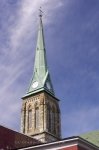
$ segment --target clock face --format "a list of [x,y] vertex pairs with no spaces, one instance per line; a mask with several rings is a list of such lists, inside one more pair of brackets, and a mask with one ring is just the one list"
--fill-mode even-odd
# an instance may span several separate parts
[[48,82],[47,81],[46,85],[48,89],[51,89],[50,83]]
[[32,85],[33,88],[36,88],[38,86],[38,82],[36,80]]

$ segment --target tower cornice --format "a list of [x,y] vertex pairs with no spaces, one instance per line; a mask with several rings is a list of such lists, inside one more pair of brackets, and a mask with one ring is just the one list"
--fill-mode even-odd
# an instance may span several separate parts
[[47,93],[48,94],[58,101],[60,101],[57,97],[50,93],[48,90],[44,89],[39,89],[38,91],[32,92],[23,96],[22,98],[24,101],[24,99],[29,97],[34,96],[43,92]]

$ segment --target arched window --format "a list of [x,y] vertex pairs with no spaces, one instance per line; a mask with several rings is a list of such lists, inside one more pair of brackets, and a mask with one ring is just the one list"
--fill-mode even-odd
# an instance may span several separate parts
[[32,128],[32,110],[30,108],[28,111],[28,127],[29,129]]
[[56,115],[55,111],[55,107],[54,106],[52,112],[53,110],[53,120],[52,118],[53,122],[53,128],[52,130],[55,134],[56,132],[56,121],[55,123],[56,119],[55,116],[56,118],[55,114]]
[[56,118],[55,119],[56,115],[55,117],[56,112],[55,114],[55,108],[48,105],[47,115],[48,119],[47,118],[48,122],[47,123],[48,127],[48,131],[53,133],[54,132],[55,134],[56,130],[55,128],[56,128],[55,122]]
[[48,106],[47,115],[48,119],[47,123],[48,131],[51,132],[51,109],[49,105]]
[[35,109],[35,128],[39,128],[39,108],[37,106]]
[[55,130],[56,126],[55,123],[56,125],[55,120],[55,108],[53,107],[52,106],[50,114],[51,120],[51,132],[54,133],[55,133],[56,129]]

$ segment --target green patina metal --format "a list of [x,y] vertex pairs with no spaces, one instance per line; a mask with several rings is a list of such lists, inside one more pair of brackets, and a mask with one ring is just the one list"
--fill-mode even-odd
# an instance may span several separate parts
[[34,69],[32,79],[30,83],[30,85],[28,89],[27,94],[28,95],[32,93],[34,93],[40,89],[40,90],[43,89],[41,90],[45,89],[53,95],[54,95],[54,92],[50,76],[47,65],[46,54],[46,52],[44,38],[43,26],[42,19],[42,15],[40,15],[39,18],[40,18],[39,27],[38,34],[37,43],[35,56]]
[[80,135],[80,137],[81,137],[86,140],[99,147],[99,131],[94,131]]

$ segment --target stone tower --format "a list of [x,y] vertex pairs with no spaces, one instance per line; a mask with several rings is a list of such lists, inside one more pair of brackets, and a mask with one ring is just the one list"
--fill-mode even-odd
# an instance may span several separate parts
[[21,121],[21,132],[32,137],[40,140],[43,142],[50,142],[58,140],[61,138],[61,131],[60,114],[59,101],[55,96],[50,76],[47,65],[46,54],[46,52],[44,40],[44,36],[42,20],[42,15],[40,12],[39,19],[39,25],[37,43],[35,55],[35,58],[33,74],[32,79],[29,86],[28,90],[26,94],[22,99]]

